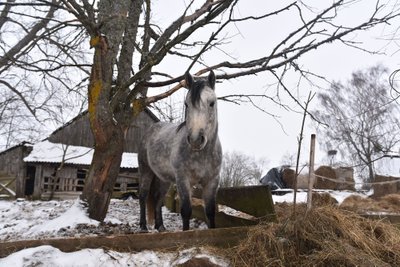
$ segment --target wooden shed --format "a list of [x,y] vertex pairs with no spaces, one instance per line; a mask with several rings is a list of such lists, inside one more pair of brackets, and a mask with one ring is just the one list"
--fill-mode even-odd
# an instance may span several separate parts
[[[16,180],[11,189],[15,191],[17,197],[31,197],[35,199],[44,199],[53,198],[62,199],[75,197],[80,194],[83,189],[84,181],[92,160],[93,153],[94,139],[91,131],[87,112],[83,112],[72,120],[53,132],[48,138],[36,144],[22,143],[6,150],[0,153],[0,172]],[[126,135],[125,151],[123,155],[120,172],[115,185],[115,191],[126,191],[136,187],[138,182],[137,149],[145,130],[152,124],[158,121],[158,118],[147,109],[134,119]]]

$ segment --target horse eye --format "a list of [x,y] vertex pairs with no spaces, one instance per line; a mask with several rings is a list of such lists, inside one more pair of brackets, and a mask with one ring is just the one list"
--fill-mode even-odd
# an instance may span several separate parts
[[212,102],[210,102],[209,106],[212,107],[214,107],[215,103],[213,100]]

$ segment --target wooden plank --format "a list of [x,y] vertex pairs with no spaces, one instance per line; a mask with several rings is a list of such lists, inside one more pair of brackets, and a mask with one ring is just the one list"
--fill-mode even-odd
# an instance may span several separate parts
[[[255,219],[251,219],[234,216],[227,214],[223,212],[216,212],[215,217],[216,228],[217,227],[222,228],[231,227],[235,227],[248,226],[255,225],[259,223],[259,220]],[[204,210],[204,206],[197,203],[193,203],[192,210],[192,217],[199,219],[205,222],[207,221]]]
[[[276,217],[271,192],[268,186],[262,185],[255,186],[247,186],[239,187],[219,188],[217,195],[217,203],[223,205],[227,206],[255,217],[255,220],[233,216],[221,212],[217,212],[216,217],[216,223],[217,227],[224,227],[245,226],[257,224],[260,219],[264,221],[270,221],[268,222],[276,221]],[[192,216],[205,221],[205,217],[203,207],[199,206],[193,202],[196,198],[201,198],[202,194],[201,189],[194,189],[193,191],[192,206],[193,210]],[[175,187],[171,187],[166,197],[165,206],[173,212],[179,212],[179,200],[175,199],[176,190]]]
[[5,185],[4,186],[1,182],[0,184],[0,192],[4,192],[3,191],[5,192],[12,197],[15,197],[16,195],[16,193],[14,191],[7,187],[9,184],[9,183]]
[[217,196],[217,203],[225,205],[237,210],[247,213],[258,218],[266,217],[266,216],[270,219],[274,220],[275,212],[271,192],[268,186],[262,185],[257,185],[253,186],[233,187],[223,188],[219,188]]
[[16,180],[16,177],[14,176],[0,176],[0,181],[4,181],[2,182],[7,181],[12,181]]
[[246,237],[250,227],[235,227],[233,228],[224,228],[200,230],[193,230],[182,232],[149,233],[143,234],[132,234],[112,236],[104,236],[73,238],[51,239],[29,240],[24,240],[12,242],[6,242],[0,243],[0,257],[5,257],[13,253],[23,249],[45,245],[49,245],[57,248],[64,252],[71,252],[87,248],[101,248],[113,250],[121,252],[127,252],[147,250],[173,250],[179,248],[186,248],[198,246],[203,246],[207,245],[225,248],[235,246]]
[[[55,191],[52,198],[55,200],[70,200],[77,199],[82,193],[82,191]],[[42,192],[41,199],[46,200],[48,200],[52,192],[48,191],[43,193]]]

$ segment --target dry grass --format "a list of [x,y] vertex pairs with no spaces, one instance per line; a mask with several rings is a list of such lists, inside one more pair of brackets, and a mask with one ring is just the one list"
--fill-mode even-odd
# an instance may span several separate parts
[[363,218],[352,212],[340,209],[332,205],[316,207],[305,217],[305,205],[298,205],[297,210],[296,221],[289,217],[292,210],[288,205],[277,209],[279,223],[255,226],[249,233],[247,239],[237,246],[224,253],[231,261],[233,266],[400,266],[400,230],[392,225],[381,221],[374,221]]

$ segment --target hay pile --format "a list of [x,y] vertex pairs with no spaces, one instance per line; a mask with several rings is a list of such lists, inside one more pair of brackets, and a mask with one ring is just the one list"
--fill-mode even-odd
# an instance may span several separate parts
[[383,184],[379,184],[380,181],[381,182],[394,181],[399,179],[397,177],[387,176],[375,175],[375,181],[373,181],[378,183],[378,184],[374,184],[373,187],[374,193],[374,197],[378,198],[388,194],[395,194],[400,192],[400,184],[399,182],[393,183]]
[[377,212],[400,213],[400,194],[391,194],[383,196],[377,199],[368,198],[364,198],[360,196],[353,195],[348,197],[341,203],[340,207],[347,210],[360,213]]
[[287,216],[279,218],[280,222],[267,225],[260,225],[251,229],[247,239],[227,252],[226,256],[230,258],[233,266],[400,266],[400,230],[392,225],[379,221],[374,221],[365,219],[352,212],[342,210],[332,205],[323,206],[315,208],[305,217],[305,205],[298,205],[296,221],[287,217],[293,209],[286,209]]
[[314,186],[315,189],[330,189],[335,191],[339,184],[330,180],[319,177],[318,176],[326,177],[335,180],[337,180],[337,176],[335,171],[332,167],[328,166],[320,166],[316,171],[315,169],[316,180]]

